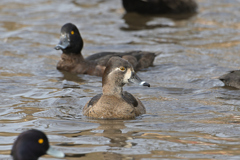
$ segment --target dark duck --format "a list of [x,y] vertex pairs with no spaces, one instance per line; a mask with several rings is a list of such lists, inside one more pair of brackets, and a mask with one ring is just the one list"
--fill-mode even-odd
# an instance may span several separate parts
[[11,154],[13,158],[13,160],[36,160],[40,157],[46,154],[48,154],[57,157],[62,158],[64,157],[64,153],[60,151],[54,150],[49,144],[49,142],[47,136],[41,131],[33,129],[26,131],[21,133],[17,138],[13,145],[11,152]]
[[135,71],[142,70],[140,69],[146,68],[153,65],[153,62],[157,54],[150,52],[140,51],[118,52],[102,52],[94,54],[86,58],[83,57],[81,52],[84,44],[83,40],[78,29],[75,25],[71,23],[66,23],[68,24],[63,25],[61,29],[61,33],[60,40],[59,44],[55,46],[55,50],[62,50],[61,60],[57,63],[57,69],[61,71],[65,71],[77,74],[87,74],[91,75],[102,76],[105,69],[108,61],[111,57],[116,56],[123,58],[131,63]]
[[195,13],[197,9],[197,3],[193,0],[122,0],[122,2],[124,9],[128,12],[136,12],[140,14],[172,14],[191,13]]

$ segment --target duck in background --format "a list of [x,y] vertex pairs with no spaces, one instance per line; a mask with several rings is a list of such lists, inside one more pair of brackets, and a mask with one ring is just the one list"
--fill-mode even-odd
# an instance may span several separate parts
[[102,76],[105,69],[108,61],[111,57],[116,56],[120,57],[129,61],[133,66],[136,71],[146,68],[153,65],[153,62],[157,54],[150,52],[141,51],[119,52],[102,52],[94,54],[86,58],[83,57],[81,51],[83,47],[84,43],[78,29],[75,25],[71,23],[66,23],[68,24],[63,25],[61,29],[61,33],[60,40],[59,44],[55,46],[55,50],[62,50],[61,60],[58,62],[57,67],[58,70],[65,71],[78,74],[87,74],[91,75]]
[[99,119],[133,119],[140,115],[145,114],[146,110],[144,106],[140,100],[122,89],[123,86],[128,83],[135,83],[144,86],[150,87],[150,84],[146,83],[146,82],[141,80],[136,74],[131,64],[127,61],[119,57],[112,57],[108,62],[106,68],[102,77],[102,89],[103,93],[97,95],[92,98],[84,107],[83,111],[83,115],[84,115],[90,118]]
[[65,156],[63,152],[52,149],[52,148],[49,144],[49,142],[47,136],[41,131],[33,129],[26,131],[21,133],[16,140],[13,145],[11,152],[11,154],[13,158],[13,160],[36,160],[43,155],[48,154],[59,158],[63,158]]
[[225,85],[226,86],[234,87],[240,89],[240,70],[236,70],[234,71],[230,71],[230,72],[219,77],[218,79],[222,81]]
[[140,14],[166,14],[170,13],[172,14],[191,13],[195,13],[197,9],[198,6],[195,0],[122,0],[122,2],[123,6],[127,13],[128,12],[136,12]]

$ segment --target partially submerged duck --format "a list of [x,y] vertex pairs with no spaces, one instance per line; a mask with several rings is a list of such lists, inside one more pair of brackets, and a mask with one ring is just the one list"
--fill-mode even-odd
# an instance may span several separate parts
[[136,12],[142,14],[165,14],[169,13],[173,14],[190,13],[195,13],[197,9],[197,2],[196,4],[195,0],[122,0],[122,2],[123,6],[127,13],[128,12]]
[[103,52],[94,54],[86,58],[83,57],[81,52],[84,43],[79,31],[75,25],[71,23],[66,23],[68,24],[63,25],[61,29],[61,35],[59,44],[54,48],[57,50],[62,50],[61,60],[57,63],[57,69],[60,70],[78,74],[87,74],[91,75],[102,76],[105,69],[108,61],[111,57],[116,56],[120,57],[129,61],[133,66],[136,71],[153,65],[154,58],[156,57],[156,53],[141,51],[119,52]]
[[54,150],[49,144],[49,142],[47,136],[41,131],[33,129],[26,131],[21,133],[16,140],[13,145],[11,152],[11,154],[14,160],[36,160],[43,155],[48,154],[59,158],[63,158],[64,157],[64,153],[60,151]]
[[225,74],[220,77],[219,76],[219,80],[221,80],[225,85],[226,86],[234,87],[240,89],[240,70],[236,70],[234,71],[230,71],[229,73]]
[[130,93],[123,91],[122,87],[128,83],[136,83],[143,86],[151,86],[146,82],[141,80],[136,74],[131,64],[127,61],[119,57],[112,57],[108,62],[102,78],[102,93],[95,96],[85,105],[83,111],[83,115],[91,118],[100,119],[133,119],[140,115],[146,113],[146,109],[140,100],[136,98]]

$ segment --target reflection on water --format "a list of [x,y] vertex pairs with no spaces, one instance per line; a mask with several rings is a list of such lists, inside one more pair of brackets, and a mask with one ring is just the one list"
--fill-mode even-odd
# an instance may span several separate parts
[[167,14],[161,15],[140,15],[136,13],[125,13],[122,18],[124,20],[125,26],[121,27],[122,30],[129,31],[134,30],[153,29],[163,27],[174,27],[176,22],[177,24],[178,22],[176,21],[187,20],[188,20],[196,14],[190,14],[168,15]]
[[[240,22],[239,15],[239,0],[226,1],[222,0],[217,1],[199,0],[199,12],[194,15],[151,15],[125,14],[120,1],[101,0],[79,1],[60,1],[37,0],[33,1],[1,0],[0,5],[0,48],[0,88],[1,92],[0,117],[0,142],[0,159],[9,158],[11,147],[18,134],[27,129],[34,128],[44,131],[48,136],[52,145],[56,148],[66,153],[66,159],[177,159],[240,159],[240,133],[239,90],[223,86],[222,82],[215,78],[231,70],[239,69],[240,60],[239,55],[240,45],[239,26]],[[89,99],[101,91],[101,78],[87,75],[77,75],[56,71],[56,65],[60,57],[60,53],[52,48],[58,43],[60,27],[67,22],[71,22],[77,25],[81,33],[85,43],[83,55],[88,56],[94,53],[104,51],[118,51],[141,50],[162,53],[155,59],[154,66],[137,73],[139,76],[150,83],[151,87],[147,89],[139,86],[128,85],[123,88],[140,98],[146,107],[148,113],[133,120],[117,121],[92,120],[82,116],[82,109]],[[49,156],[45,156],[41,159],[55,159]]]

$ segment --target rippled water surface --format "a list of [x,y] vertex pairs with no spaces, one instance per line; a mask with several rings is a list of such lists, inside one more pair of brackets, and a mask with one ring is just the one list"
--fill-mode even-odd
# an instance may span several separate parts
[[[238,89],[225,87],[216,77],[224,74],[231,70],[239,69],[240,65],[240,0],[198,0],[199,7],[197,15],[182,15],[178,16],[166,15],[151,16],[125,13],[120,0],[74,0],[70,1],[48,0],[0,0],[0,90],[0,159],[8,159],[12,145],[18,134],[25,130],[33,128],[39,129],[47,133],[52,145],[66,154],[65,159],[100,159],[148,160],[163,159],[167,160],[180,159],[240,159],[240,94]],[[162,53],[155,59],[153,67],[138,72],[139,77],[151,84],[151,88],[128,85],[124,89],[139,97],[146,107],[148,113],[133,120],[118,121],[106,120],[90,120],[82,115],[82,108],[89,99],[101,91],[101,78],[87,75],[74,75],[59,72],[56,68],[61,52],[52,49],[58,42],[61,26],[67,22],[71,22],[77,25],[81,33],[85,43],[82,53],[86,56],[102,51],[118,51],[141,50]],[[55,159],[49,156],[45,156],[40,159]]]

